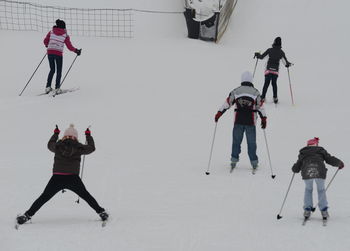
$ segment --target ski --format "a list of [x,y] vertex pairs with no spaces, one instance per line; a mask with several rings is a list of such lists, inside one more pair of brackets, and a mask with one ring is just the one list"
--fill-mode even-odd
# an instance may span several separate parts
[[46,92],[38,94],[37,96],[49,95],[52,91],[51,91],[47,93]]
[[309,219],[309,217],[304,217],[302,224],[304,227]]
[[53,91],[52,94],[50,93],[52,95],[49,96],[55,97],[55,96],[67,93],[72,92],[79,90],[79,88],[71,88],[69,89],[61,89],[61,92],[59,93],[55,93],[57,92]]
[[327,221],[328,219],[327,218],[323,218],[322,220],[322,224],[323,226],[327,226]]
[[236,163],[234,162],[232,162],[230,166],[230,173],[234,172],[233,171],[236,167]]

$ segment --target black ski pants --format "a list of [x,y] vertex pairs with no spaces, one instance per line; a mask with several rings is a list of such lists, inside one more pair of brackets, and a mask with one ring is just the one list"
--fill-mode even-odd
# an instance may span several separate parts
[[61,56],[53,54],[48,54],[48,59],[49,61],[50,71],[48,75],[46,88],[47,87],[51,87],[51,85],[54,73],[56,73],[55,72],[57,66],[56,78],[56,82],[55,87],[56,89],[60,87],[61,78],[62,74],[63,56]]
[[270,73],[266,75],[265,76],[265,80],[262,93],[261,98],[265,99],[266,94],[271,81],[273,92],[273,98],[277,98],[277,80],[278,76],[279,75]]
[[32,216],[48,201],[52,198],[55,194],[63,189],[68,189],[74,192],[88,203],[96,212],[96,213],[100,213],[104,211],[104,209],[100,207],[97,202],[86,189],[82,181],[78,175],[53,175],[49,181],[46,187],[43,192],[26,213],[30,216]]

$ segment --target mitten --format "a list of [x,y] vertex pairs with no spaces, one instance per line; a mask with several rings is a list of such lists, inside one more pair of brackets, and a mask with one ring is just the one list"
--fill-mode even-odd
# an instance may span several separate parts
[[339,169],[345,168],[344,167],[344,163],[343,162],[339,165]]
[[219,110],[215,116],[215,122],[218,122],[219,118],[221,117],[223,113],[220,111]]
[[88,127],[85,132],[85,135],[91,135],[91,132]]
[[264,129],[266,128],[267,121],[267,117],[262,117],[261,120],[261,128]]
[[83,49],[76,49],[75,52],[79,57],[81,54],[81,50]]
[[58,134],[57,135],[61,132],[60,131],[57,125],[56,124],[56,128],[54,130],[54,134]]

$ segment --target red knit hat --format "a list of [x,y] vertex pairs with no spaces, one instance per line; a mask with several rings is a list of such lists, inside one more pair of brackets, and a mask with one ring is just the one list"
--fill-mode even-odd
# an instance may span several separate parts
[[316,145],[317,146],[319,142],[319,138],[318,137],[314,137],[314,138],[307,141],[307,145],[309,146]]

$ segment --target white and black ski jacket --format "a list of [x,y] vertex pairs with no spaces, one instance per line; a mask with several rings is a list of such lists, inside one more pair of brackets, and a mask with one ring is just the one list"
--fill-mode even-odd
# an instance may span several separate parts
[[248,82],[242,82],[241,86],[231,91],[225,102],[221,107],[219,111],[223,113],[236,103],[235,114],[235,119],[234,123],[244,125],[255,125],[257,117],[257,112],[261,118],[266,116],[264,108],[260,106],[261,102],[260,94],[258,90],[254,87],[252,83]]

